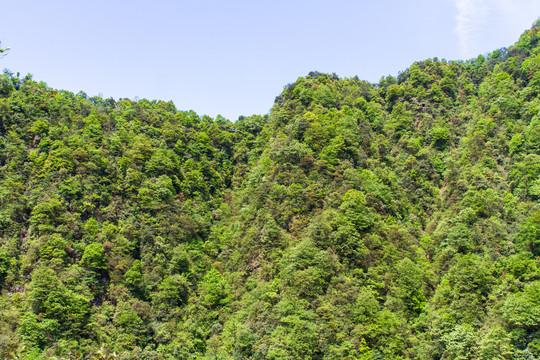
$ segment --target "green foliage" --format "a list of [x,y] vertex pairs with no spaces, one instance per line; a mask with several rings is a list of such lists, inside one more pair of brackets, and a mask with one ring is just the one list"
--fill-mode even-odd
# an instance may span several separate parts
[[536,210],[532,215],[524,219],[523,220],[520,225],[519,231],[517,235],[518,244],[522,245],[524,250],[528,250],[537,257],[540,253],[540,210]]
[[540,357],[539,321],[540,187],[540,26],[536,23],[514,46],[466,61],[424,60],[395,76],[383,77],[378,84],[313,71],[283,89],[269,115],[242,116],[235,122],[177,110],[171,102],[102,98],[51,89],[45,83],[5,72],[0,81],[0,358],[56,358],[183,359],[240,358],[273,359],[529,359]]
[[405,258],[397,263],[396,268],[397,275],[396,277],[396,281],[398,285],[398,295],[403,301],[408,311],[415,315],[421,312],[426,303],[426,299],[424,295],[422,287],[423,285],[423,278],[422,270],[409,259]]
[[281,262],[282,283],[284,289],[300,297],[312,298],[325,292],[330,279],[335,271],[332,264],[333,260],[328,252],[316,248],[310,242],[305,241],[292,248],[289,254],[286,255]]
[[[157,292],[154,293],[152,297],[152,303],[155,308],[157,308],[156,312],[158,316],[166,317],[171,315],[171,313],[175,308],[186,304],[189,293],[189,283],[185,277],[185,276],[176,274],[164,278],[162,282],[158,285]],[[221,299],[221,293],[217,290],[213,288],[214,293],[210,295],[212,303],[219,303]]]
[[522,291],[509,295],[504,304],[503,309],[504,318],[514,327],[518,327],[528,329],[535,329],[540,323],[540,281],[535,281],[527,284]]
[[459,325],[451,332],[442,337],[446,349],[445,354],[445,358],[456,360],[472,360],[478,358],[478,341],[477,336],[473,328],[469,325]]
[[140,260],[135,260],[132,267],[124,274],[125,283],[129,290],[138,295],[143,289],[143,280],[142,265]]
[[215,307],[221,305],[226,305],[230,300],[230,289],[228,285],[225,280],[220,273],[220,272],[213,268],[209,271],[206,274],[201,280],[200,285],[200,294],[203,304],[209,307]]
[[42,267],[34,271],[29,288],[28,298],[26,302],[29,310],[21,319],[20,332],[25,343],[43,348],[62,338],[76,339],[85,335],[90,310],[89,301],[86,297],[67,288],[59,279],[52,269]]
[[107,269],[106,261],[104,257],[104,252],[102,244],[98,243],[92,243],[85,247],[84,253],[81,260],[81,265],[91,270],[98,272],[102,271]]

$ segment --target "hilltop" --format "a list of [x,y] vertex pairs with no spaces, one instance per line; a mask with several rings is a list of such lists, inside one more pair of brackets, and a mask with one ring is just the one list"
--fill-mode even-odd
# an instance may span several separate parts
[[28,359],[244,359],[534,359],[540,357],[540,43],[540,23],[523,33],[516,45],[467,61],[426,60],[415,63],[396,77],[385,77],[377,84],[314,71],[286,86],[268,115],[242,117],[235,122],[178,110],[171,102],[93,97],[49,88],[45,83],[7,73],[0,76],[0,357]]

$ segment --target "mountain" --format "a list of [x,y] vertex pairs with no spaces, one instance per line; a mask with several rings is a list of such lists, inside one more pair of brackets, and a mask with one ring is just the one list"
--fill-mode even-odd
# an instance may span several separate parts
[[171,102],[100,98],[48,88],[47,84],[7,72],[0,76],[0,357],[10,359],[503,359],[540,359],[540,22],[522,34],[517,44],[468,61],[427,60],[415,63],[396,77],[386,76],[377,84],[314,71],[286,86],[268,115],[241,117],[235,122],[178,110]]

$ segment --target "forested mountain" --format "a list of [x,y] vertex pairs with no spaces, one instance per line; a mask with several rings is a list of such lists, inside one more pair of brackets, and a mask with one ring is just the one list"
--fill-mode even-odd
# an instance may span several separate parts
[[269,115],[242,117],[235,122],[177,110],[171,102],[103,98],[50,89],[46,84],[6,72],[0,78],[0,357],[10,359],[539,359],[540,352],[540,22],[524,33],[515,45],[468,61],[427,60],[415,63],[396,77],[386,76],[377,84],[315,72],[283,88]]

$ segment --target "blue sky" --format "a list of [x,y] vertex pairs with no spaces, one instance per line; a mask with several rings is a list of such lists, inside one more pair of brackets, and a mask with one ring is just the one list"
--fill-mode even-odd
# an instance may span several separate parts
[[307,1],[284,0],[218,1],[211,0],[189,1],[126,1],[120,0],[68,1],[4,0],[1,7],[0,42],[12,50],[0,60],[0,66],[22,74],[31,73],[36,80],[44,81],[51,87],[117,99],[121,97],[172,100],[178,108],[212,116],[219,114],[232,120],[244,115],[268,113],[276,97],[285,85],[314,70],[376,82],[384,75],[396,75],[415,61],[435,57],[449,60],[470,58],[513,43],[540,15],[540,0],[390,0],[368,1],[361,0]]

